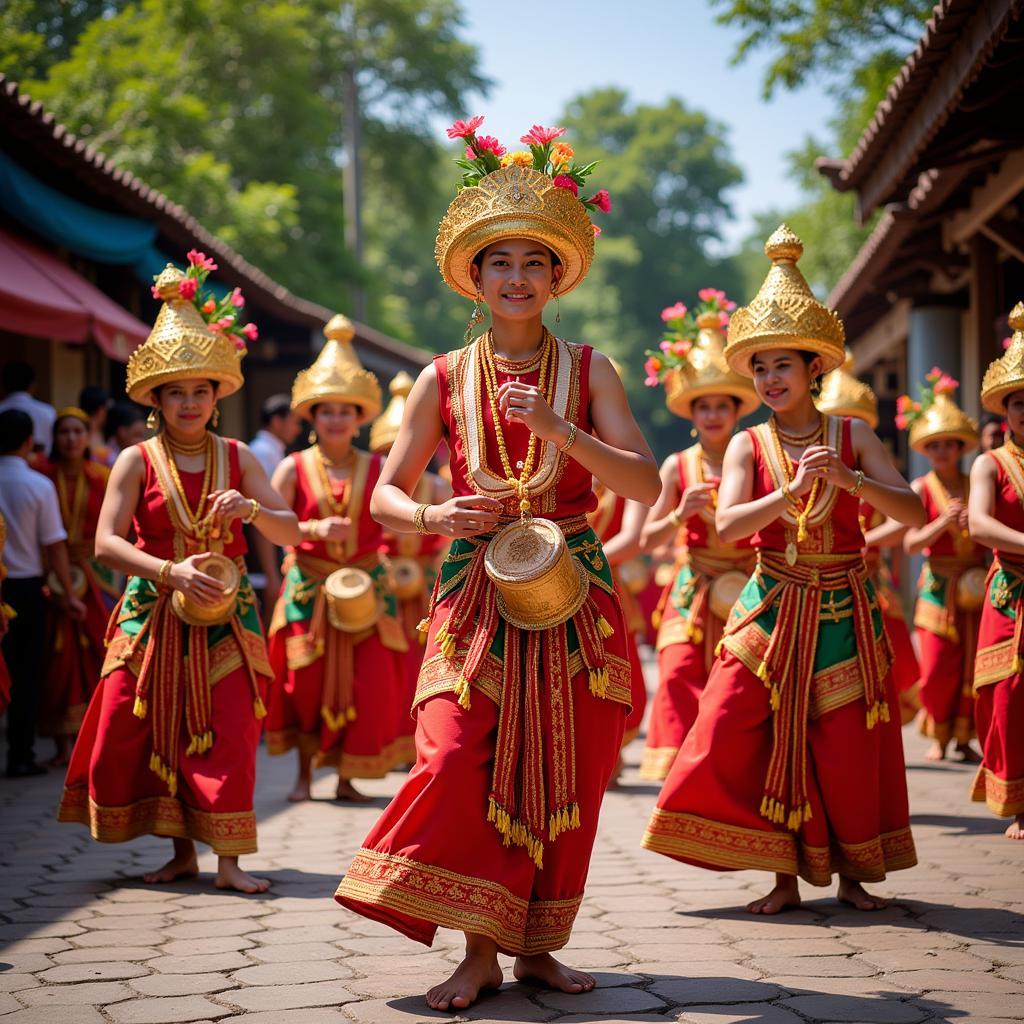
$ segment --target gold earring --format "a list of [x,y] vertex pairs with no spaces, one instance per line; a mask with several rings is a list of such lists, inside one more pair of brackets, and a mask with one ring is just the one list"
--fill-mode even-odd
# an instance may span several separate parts
[[146,425],[149,430],[156,432],[160,429],[160,411],[153,407],[146,419]]
[[695,427],[691,427],[690,432],[690,437],[696,439],[699,435],[697,430]]
[[478,287],[476,294],[473,311],[468,322],[465,334],[465,344],[469,344],[475,327],[485,320],[481,307],[483,299],[482,295]]
[[215,405],[211,419],[211,425],[216,429],[219,425],[220,419],[220,415],[219,406]]
[[313,445],[317,443],[317,435],[315,429],[311,429],[308,434],[307,438],[310,445]]
[[560,325],[560,297],[554,288],[551,292],[551,297],[555,298],[556,304],[556,312],[555,323]]

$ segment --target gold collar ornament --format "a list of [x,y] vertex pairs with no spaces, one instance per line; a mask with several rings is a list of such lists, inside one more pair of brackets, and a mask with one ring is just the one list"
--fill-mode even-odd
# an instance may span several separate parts
[[748,306],[737,309],[729,321],[725,358],[734,372],[752,378],[751,361],[756,352],[776,349],[791,349],[813,353],[822,359],[822,373],[827,373],[842,365],[845,357],[845,331],[839,316],[816,299],[796,263],[803,253],[803,242],[784,223],[772,233],[765,245],[765,252],[773,264],[757,295]]
[[1018,302],[1010,313],[1009,325],[1013,333],[1008,347],[1004,355],[990,364],[984,376],[981,391],[981,403],[986,410],[1001,416],[1006,414],[1005,402],[1014,392],[1024,390],[1024,302]]
[[362,366],[352,344],[355,333],[353,325],[345,316],[338,314],[331,318],[324,329],[326,343],[311,366],[297,374],[292,389],[291,409],[300,417],[311,421],[313,407],[318,403],[330,401],[356,405],[360,411],[360,422],[364,423],[379,414],[382,404],[381,390],[375,375]]
[[370,430],[369,443],[370,450],[375,453],[387,453],[397,438],[402,421],[408,396],[414,384],[413,378],[405,371],[401,371],[390,381],[389,388],[391,399],[384,411],[374,422]]
[[878,402],[873,390],[854,375],[854,357],[848,349],[842,366],[826,375],[822,383],[821,393],[815,400],[816,407],[823,413],[839,417],[850,417],[862,420],[874,430],[878,425]]

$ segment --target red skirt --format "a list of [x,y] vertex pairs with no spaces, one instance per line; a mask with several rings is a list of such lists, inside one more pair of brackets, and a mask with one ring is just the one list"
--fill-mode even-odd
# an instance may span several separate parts
[[[881,881],[889,871],[913,867],[916,857],[910,827],[900,724],[894,719],[866,729],[864,701],[859,699],[811,719],[807,728],[808,796],[813,815],[795,832],[771,823],[759,814],[773,742],[773,720],[767,687],[728,650],[714,664],[701,698],[698,714],[663,787],[642,845],[679,861],[714,870],[757,869],[799,876],[814,885],[827,885],[835,872],[859,881]],[[891,679],[887,684],[889,705],[895,706]]]
[[920,703],[925,712],[921,725],[922,733],[944,745],[953,740],[964,745],[975,735],[974,717],[973,670],[977,640],[978,615],[957,612],[956,622],[959,639],[954,640],[921,628],[916,629],[920,660],[921,677],[919,691]]
[[205,754],[187,755],[189,738],[183,721],[178,756],[178,791],[170,797],[167,786],[149,767],[152,745],[152,718],[139,719],[133,712],[136,694],[136,677],[128,668],[117,668],[100,681],[87,710],[71,759],[57,819],[87,825],[93,837],[102,842],[122,842],[147,834],[196,840],[210,845],[217,855],[230,856],[256,852],[256,824],[253,806],[256,755],[261,725],[253,710],[253,687],[245,664],[229,673],[211,688],[213,745]]

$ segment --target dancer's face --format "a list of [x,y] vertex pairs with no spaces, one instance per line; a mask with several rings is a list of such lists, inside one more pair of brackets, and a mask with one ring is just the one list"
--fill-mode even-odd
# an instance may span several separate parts
[[87,448],[89,438],[87,426],[77,416],[66,416],[57,422],[54,432],[54,441],[56,452],[59,458],[68,460],[79,459],[83,457]]
[[471,274],[493,316],[500,319],[520,321],[539,317],[561,278],[564,268],[556,262],[551,251],[544,245],[528,239],[508,239],[489,245],[471,269]]
[[1018,443],[1024,442],[1024,390],[1011,393],[1006,402],[1006,416],[1009,427]]
[[346,402],[326,401],[317,404],[313,414],[313,425],[321,444],[332,445],[351,443],[360,425],[360,410],[356,405]]
[[710,395],[695,399],[691,409],[692,420],[702,445],[718,448],[725,444],[734,431],[738,418],[738,405],[734,397],[723,395]]
[[928,442],[925,446],[925,454],[933,470],[939,473],[954,473],[958,471],[963,445],[960,441],[949,438],[942,438]]
[[807,363],[799,349],[779,349],[757,352],[751,363],[755,388],[760,398],[773,412],[782,413],[797,408],[809,398],[812,381],[822,373],[822,359],[816,356]]
[[216,387],[209,379],[187,379],[169,383],[163,386],[155,403],[159,409],[167,425],[180,433],[186,434],[195,433],[204,429],[211,418],[216,404]]

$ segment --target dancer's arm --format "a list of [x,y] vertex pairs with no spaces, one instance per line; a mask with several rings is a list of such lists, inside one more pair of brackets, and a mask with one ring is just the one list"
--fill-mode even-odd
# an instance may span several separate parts
[[998,479],[998,470],[994,459],[983,456],[975,460],[971,470],[968,509],[971,536],[977,542],[993,549],[1024,556],[1024,534],[1007,526],[994,516]]
[[663,462],[660,472],[663,492],[650,512],[642,533],[642,546],[644,551],[652,551],[673,538],[683,522],[706,507],[710,501],[715,484],[697,484],[687,487],[681,496],[679,489],[678,456],[674,454]]
[[[960,501],[951,501],[946,510],[933,520],[924,524],[908,530],[904,538],[904,552],[910,555],[918,554],[936,542],[959,517],[962,510]],[[924,486],[922,482],[916,480],[910,485],[919,498],[923,498]]]
[[623,564],[641,553],[641,534],[648,511],[647,507],[639,502],[627,500],[624,507],[621,530],[602,546],[609,564],[614,567]]

